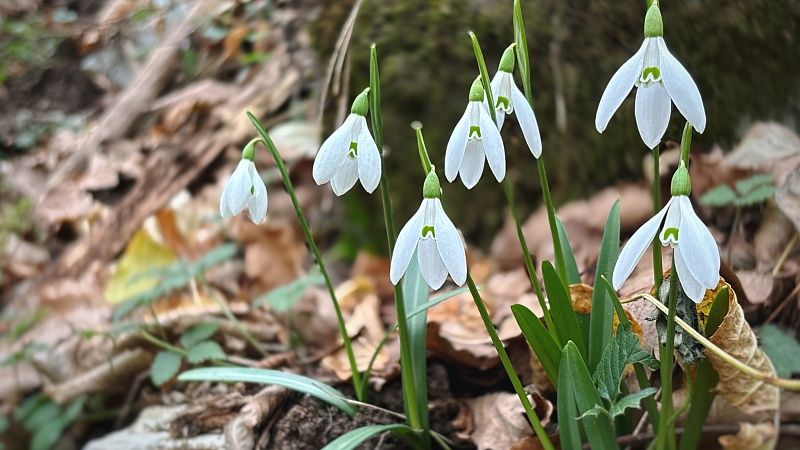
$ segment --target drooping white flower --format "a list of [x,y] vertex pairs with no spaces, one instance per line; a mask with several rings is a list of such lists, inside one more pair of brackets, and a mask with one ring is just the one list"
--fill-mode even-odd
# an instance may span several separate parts
[[416,250],[421,273],[427,284],[434,290],[441,287],[449,274],[457,285],[462,286],[466,279],[466,258],[464,245],[458,231],[443,209],[440,198],[441,194],[438,178],[433,169],[426,178],[423,189],[423,199],[419,209],[406,224],[399,233],[391,259],[390,276],[392,283],[396,285],[404,275]]
[[[688,197],[688,182],[682,180],[682,189],[676,189],[676,178],[683,175],[678,173],[686,170],[683,163],[673,178],[672,197],[662,210],[649,220],[636,231],[622,250],[613,272],[612,281],[615,289],[619,289],[629,276],[657,234],[663,246],[672,246],[676,271],[681,285],[686,294],[694,301],[699,303],[703,298],[706,290],[715,288],[719,280],[720,258],[716,242],[707,228],[695,213]],[[688,170],[683,178],[688,181]]]
[[645,20],[645,40],[635,55],[623,64],[609,81],[598,106],[595,123],[598,133],[604,131],[611,117],[635,85],[637,89],[635,104],[635,115],[641,138],[649,148],[654,148],[661,140],[667,128],[671,112],[671,104],[674,102],[679,111],[698,132],[703,133],[706,123],[706,117],[702,99],[695,83],[686,69],[669,51],[663,38],[663,25],[657,0],[648,10]]
[[220,200],[220,213],[223,218],[228,218],[241,213],[246,207],[252,221],[257,224],[265,222],[268,204],[267,191],[263,181],[258,172],[253,161],[255,139],[245,147],[241,160],[232,174],[225,183]]
[[455,127],[447,144],[445,160],[445,176],[451,183],[460,174],[463,183],[469,190],[476,185],[482,174],[485,161],[488,161],[491,170],[498,181],[502,181],[506,171],[506,163],[503,142],[498,129],[484,103],[484,92],[479,78],[474,81],[470,90],[469,102],[465,112]]
[[514,43],[504,51],[498,70],[491,82],[492,92],[495,104],[497,123],[498,130],[502,130],[505,120],[505,116],[514,113],[522,130],[526,142],[535,159],[540,157],[542,150],[542,143],[538,124],[533,110],[524,95],[516,85],[513,78],[514,58]]
[[372,193],[378,185],[381,177],[381,157],[375,141],[369,131],[365,117],[368,107],[368,95],[369,87],[354,100],[350,114],[340,127],[329,136],[323,143],[314,161],[312,172],[313,178],[318,185],[330,182],[334,193],[340,196],[350,190],[359,179],[367,193]]

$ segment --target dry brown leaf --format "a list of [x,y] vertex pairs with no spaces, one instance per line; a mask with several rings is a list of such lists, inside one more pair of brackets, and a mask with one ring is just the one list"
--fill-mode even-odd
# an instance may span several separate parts
[[[765,382],[748,377],[729,365],[711,352],[706,349],[706,355],[719,376],[717,392],[731,404],[742,411],[764,420],[768,419],[778,411],[780,393],[778,388]],[[737,300],[735,292],[729,288],[729,310],[716,332],[709,338],[712,342],[741,362],[765,373],[769,373],[776,377],[775,370],[770,360],[758,347],[757,337],[745,319],[743,311]]]
[[775,197],[778,208],[791,220],[794,225],[796,230],[800,231],[800,171],[795,170],[789,174],[784,183],[777,190]]
[[755,270],[749,271],[742,270],[735,273],[742,284],[742,287],[749,303],[756,304],[760,304],[765,302],[770,299],[774,284],[774,280],[770,272],[760,272]]
[[[523,408],[518,397],[514,394],[505,392],[488,394],[470,400],[469,405],[472,410],[474,429],[471,435],[473,441],[479,450],[502,450],[511,449],[522,450],[539,449],[538,440],[534,438]],[[548,426],[553,409],[552,403],[537,394],[529,396],[543,425]]]
[[784,158],[800,153],[800,137],[792,130],[778,123],[771,123],[759,122],[750,127],[737,147],[726,158],[728,164],[742,168],[751,169],[767,167]]
[[724,450],[771,450],[775,448],[777,443],[778,435],[776,427],[769,423],[764,423],[755,425],[747,423],[741,423],[739,432],[735,435],[725,435],[718,438],[720,444]]
[[283,405],[294,392],[279,386],[268,386],[252,397],[241,409],[238,415],[228,422],[224,428],[227,448],[231,450],[250,450],[256,448],[256,442],[258,434],[263,426]]

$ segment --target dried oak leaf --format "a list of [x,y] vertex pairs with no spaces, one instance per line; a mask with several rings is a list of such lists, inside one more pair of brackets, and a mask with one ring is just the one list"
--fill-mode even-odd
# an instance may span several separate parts
[[[472,411],[474,427],[471,438],[479,450],[500,450],[504,449],[531,450],[542,448],[538,440],[534,437],[520,401],[516,395],[511,393],[490,393],[469,401],[469,405]],[[541,422],[545,427],[549,423],[553,410],[553,404],[538,394],[529,395]]]
[[747,423],[741,423],[739,432],[734,435],[723,435],[718,438],[720,445],[726,450],[771,450],[775,448],[777,443],[778,434],[774,425],[770,423],[764,423],[755,425]]
[[[717,391],[719,395],[740,410],[764,420],[768,419],[779,409],[779,388],[762,381],[754,379],[743,374],[706,349],[706,355],[719,376]],[[717,330],[710,338],[712,342],[744,364],[775,376],[775,370],[770,360],[758,347],[757,337],[745,319],[743,310],[739,304],[734,291],[729,289],[729,305],[728,312]]]

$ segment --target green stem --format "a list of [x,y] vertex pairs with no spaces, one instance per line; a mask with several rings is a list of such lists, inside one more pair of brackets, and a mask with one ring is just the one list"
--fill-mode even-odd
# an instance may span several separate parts
[[[408,326],[404,295],[401,284],[396,284],[394,288],[395,305],[399,331],[401,376],[405,409],[409,425],[416,430],[424,428],[416,393],[416,381],[414,375]],[[374,138],[379,151],[383,151],[382,117],[380,106],[380,81],[376,45],[372,44],[370,50],[370,115]],[[390,258],[396,242],[396,230],[393,219],[393,213],[389,185],[389,180],[384,161],[381,157],[382,173],[380,181],[380,192]]]
[[569,283],[560,240],[558,234],[554,208],[550,191],[542,154],[537,160],[537,163],[541,187],[545,202],[554,250],[555,265],[557,270],[565,285]]
[[161,340],[144,330],[140,330],[140,335],[147,341],[165,350],[171,351],[179,354],[186,357],[187,353],[185,349],[172,345],[167,342]]
[[680,154],[681,160],[688,168],[689,162],[689,156],[691,145],[693,132],[693,128],[691,124],[687,121],[685,124],[682,135],[681,145],[680,147],[681,151]]
[[669,435],[673,434],[670,420],[672,416],[672,379],[674,359],[674,351],[675,319],[676,315],[679,280],[677,272],[674,268],[674,255],[673,257],[670,274],[670,281],[668,297],[668,307],[666,337],[666,342],[661,348],[660,368],[661,382],[661,405],[659,431],[657,446],[657,450],[665,450],[673,446],[669,445],[671,441]]
[[542,446],[546,450],[554,450],[554,447],[538,418],[520,380],[500,339],[488,312],[475,284],[468,272],[466,281],[472,296],[475,304],[478,309],[487,331],[497,352],[501,362],[522,404],[526,414]]
[[260,135],[262,141],[274,160],[284,182],[286,189],[289,194],[294,208],[309,247],[322,274],[326,284],[336,313],[339,329],[352,373],[352,381],[357,399],[362,400],[364,394],[361,390],[361,376],[355,358],[350,337],[347,331],[340,305],[336,296],[334,287],[303,211],[295,192],[287,169],[277,149],[258,119],[251,113],[247,111],[247,115]]
[[[653,214],[657,215],[661,208],[660,169],[660,160],[659,147],[657,146],[653,151],[653,177],[652,192]],[[654,285],[657,293],[663,280],[662,253],[661,241],[657,235],[653,238],[652,247],[653,265]]]
[[515,223],[517,235],[523,254],[524,261],[529,277],[530,281],[543,312],[543,316],[549,332],[554,339],[558,341],[556,330],[551,313],[546,303],[544,294],[535,269],[521,225],[514,200],[513,189],[507,177],[503,182],[503,187],[506,197],[508,205]]

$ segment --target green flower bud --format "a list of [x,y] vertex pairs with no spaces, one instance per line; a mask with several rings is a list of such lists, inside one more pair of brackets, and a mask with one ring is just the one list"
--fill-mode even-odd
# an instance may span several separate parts
[[441,198],[441,189],[439,180],[437,175],[435,171],[435,167],[431,165],[431,169],[426,178],[423,187],[423,197],[431,199],[434,198]]
[[353,102],[351,109],[351,112],[360,116],[366,116],[368,112],[369,106],[369,99],[368,95],[371,88],[368,87],[358,95]]
[[688,196],[691,192],[691,181],[688,169],[682,161],[673,176],[671,182],[671,194],[674,196]]
[[513,72],[514,67],[515,63],[515,54],[514,50],[516,46],[516,43],[512,43],[504,52],[501,58],[499,65],[498,70],[509,73]]
[[484,90],[481,82],[481,78],[477,77],[473,83],[470,89],[469,96],[469,101],[483,101],[484,97]]
[[261,139],[255,138],[248,142],[244,148],[242,152],[242,158],[247,160],[254,161],[255,147],[256,143]]
[[658,1],[654,1],[647,10],[644,22],[644,36],[649,38],[663,36],[663,22],[658,3]]

